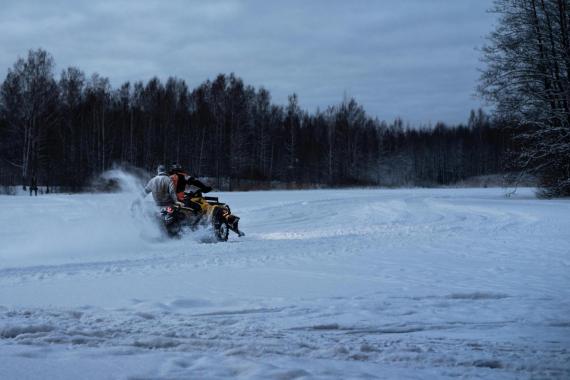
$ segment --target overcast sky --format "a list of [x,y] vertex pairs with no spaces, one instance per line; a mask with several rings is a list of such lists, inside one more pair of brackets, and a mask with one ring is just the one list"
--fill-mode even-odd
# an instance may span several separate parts
[[125,81],[146,80],[154,76],[162,78],[174,75],[185,80],[192,87],[221,73],[236,73],[248,84],[269,88],[275,103],[285,104],[289,93],[297,92],[302,107],[310,111],[340,102],[345,94],[356,98],[371,115],[389,121],[399,116],[415,125],[442,120],[451,123],[466,122],[469,110],[481,106],[481,101],[474,96],[478,73],[480,53],[476,49],[484,44],[486,35],[492,30],[496,18],[485,11],[491,7],[492,0],[463,0],[337,1],[333,0],[275,1],[205,1],[115,0],[111,1],[55,0],[2,0],[0,15],[0,72],[2,79],[18,57],[24,57],[29,49],[43,48],[54,56],[58,72],[68,66],[77,66],[88,74],[95,72],[108,77],[115,87]]

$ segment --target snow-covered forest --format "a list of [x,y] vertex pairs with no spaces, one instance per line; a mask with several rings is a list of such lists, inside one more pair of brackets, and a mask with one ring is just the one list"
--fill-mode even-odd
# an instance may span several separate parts
[[127,83],[113,89],[108,79],[95,74],[88,76],[77,68],[67,68],[57,77],[54,72],[54,60],[45,50],[35,50],[16,62],[2,84],[0,130],[1,140],[0,185],[27,184],[36,176],[41,186],[58,186],[70,190],[79,190],[99,174],[117,164],[126,164],[153,171],[158,163],[179,162],[198,175],[215,178],[217,188],[238,189],[245,186],[267,188],[275,181],[296,186],[311,185],[380,185],[397,186],[450,184],[469,177],[502,172],[510,135],[482,111],[472,111],[465,125],[448,126],[444,123],[412,129],[400,119],[388,123],[369,116],[356,100],[351,98],[316,113],[304,111],[296,94],[290,95],[288,105],[273,105],[269,90],[249,86],[233,74],[221,75],[191,90],[183,79],[169,78],[163,83],[157,77],[146,82]]

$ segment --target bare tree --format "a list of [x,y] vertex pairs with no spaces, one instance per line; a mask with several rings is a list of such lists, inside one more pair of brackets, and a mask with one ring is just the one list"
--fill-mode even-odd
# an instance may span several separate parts
[[510,122],[516,126],[516,136],[520,141],[521,150],[517,156],[516,165],[519,169],[537,174],[540,179],[544,196],[559,196],[570,195],[570,49],[568,34],[568,26],[570,22],[570,0],[496,0],[493,11],[500,15],[500,20],[496,29],[489,37],[489,42],[483,51],[484,55],[483,59],[487,66],[481,77],[479,91],[487,99],[496,105],[497,116]]
[[47,165],[45,151],[49,149],[47,136],[49,129],[55,126],[57,121],[58,87],[53,75],[54,65],[53,58],[45,51],[40,49],[36,51],[30,50],[27,59],[20,58],[9,71],[0,91],[0,101],[5,119],[15,138],[19,143],[20,151],[20,159],[13,163],[21,169],[22,178],[25,184],[30,177],[38,175],[41,166]]

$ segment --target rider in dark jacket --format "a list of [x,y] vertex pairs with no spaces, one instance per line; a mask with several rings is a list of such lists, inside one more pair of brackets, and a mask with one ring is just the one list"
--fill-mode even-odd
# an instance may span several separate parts
[[177,198],[179,202],[184,202],[184,192],[187,185],[196,186],[203,193],[207,193],[212,191],[212,187],[206,185],[194,177],[185,172],[180,164],[175,163],[172,164],[169,172],[171,180],[174,185]]

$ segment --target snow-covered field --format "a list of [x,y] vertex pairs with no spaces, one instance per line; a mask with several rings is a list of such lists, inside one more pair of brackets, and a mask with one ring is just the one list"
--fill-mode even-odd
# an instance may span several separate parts
[[132,219],[129,209],[132,193],[0,197],[0,379],[180,379],[255,378],[259,379],[480,378],[489,379],[570,378],[570,200],[536,200],[531,189],[523,189],[508,200],[501,189],[412,189],[408,190],[340,190],[219,193],[242,219],[241,226],[248,236],[216,244],[203,243],[202,234],[192,234],[180,240],[163,240],[150,221]]

